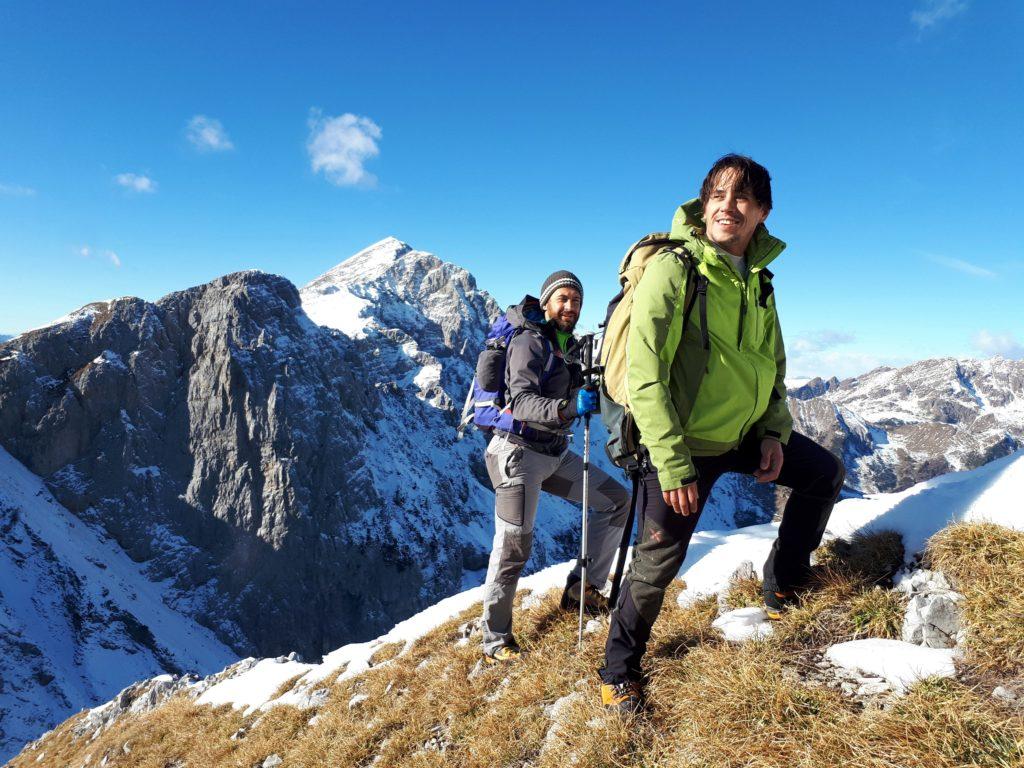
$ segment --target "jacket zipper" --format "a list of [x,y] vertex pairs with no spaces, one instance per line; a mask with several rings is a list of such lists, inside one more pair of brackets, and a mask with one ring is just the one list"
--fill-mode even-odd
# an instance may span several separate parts
[[746,291],[744,287],[741,291],[741,301],[739,315],[739,324],[738,333],[737,350],[741,350],[745,317],[747,306]]

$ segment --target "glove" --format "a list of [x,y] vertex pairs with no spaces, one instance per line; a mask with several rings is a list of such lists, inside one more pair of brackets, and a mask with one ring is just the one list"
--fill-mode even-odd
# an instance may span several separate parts
[[578,390],[575,403],[577,415],[584,416],[599,409],[599,397],[598,392],[594,389],[585,387]]

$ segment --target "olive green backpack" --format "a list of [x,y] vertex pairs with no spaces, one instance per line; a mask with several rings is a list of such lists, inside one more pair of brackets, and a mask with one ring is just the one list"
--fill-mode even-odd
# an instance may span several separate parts
[[629,472],[637,470],[644,459],[640,440],[630,408],[627,379],[626,345],[635,290],[647,266],[655,256],[666,250],[672,251],[686,267],[687,275],[684,302],[683,328],[684,332],[694,303],[699,303],[700,323],[703,351],[706,356],[710,348],[706,318],[707,278],[697,269],[695,260],[681,241],[670,239],[668,232],[651,233],[634,244],[628,249],[619,267],[620,292],[609,302],[600,351],[601,379],[601,415],[609,433],[606,451],[611,461]]

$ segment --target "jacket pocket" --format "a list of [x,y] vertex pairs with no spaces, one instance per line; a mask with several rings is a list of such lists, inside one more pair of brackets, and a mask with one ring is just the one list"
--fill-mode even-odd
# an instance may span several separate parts
[[503,468],[505,480],[507,481],[519,476],[522,465],[524,450],[523,446],[509,444],[510,449],[503,458]]

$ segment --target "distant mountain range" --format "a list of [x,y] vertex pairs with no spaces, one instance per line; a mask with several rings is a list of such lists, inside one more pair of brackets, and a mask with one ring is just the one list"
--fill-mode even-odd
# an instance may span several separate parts
[[816,379],[788,393],[797,428],[841,455],[848,469],[847,487],[852,491],[865,493],[898,491],[944,472],[974,468],[1024,447],[1024,361],[996,357],[988,360],[944,358],[924,360],[898,369],[883,367],[844,381]]

